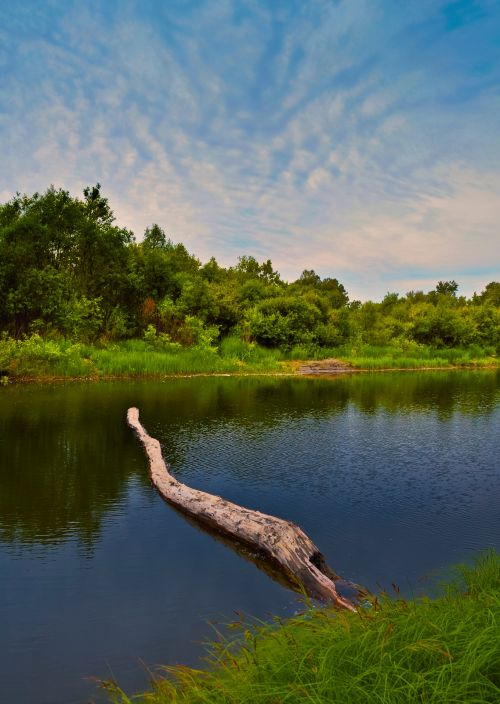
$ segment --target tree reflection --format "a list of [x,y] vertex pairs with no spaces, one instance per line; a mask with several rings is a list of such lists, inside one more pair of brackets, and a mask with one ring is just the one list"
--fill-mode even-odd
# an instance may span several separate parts
[[176,379],[160,381],[13,387],[0,389],[0,540],[8,544],[57,544],[75,535],[84,546],[91,547],[101,529],[103,516],[126,496],[131,477],[148,486],[146,459],[124,420],[127,407],[135,404],[141,411],[141,419],[150,434],[162,441],[165,455],[175,471],[184,461],[186,440],[225,427],[236,428],[251,441],[271,428],[276,429],[294,419],[329,417],[344,413],[351,405],[367,416],[382,412],[394,414],[435,413],[439,421],[456,413],[474,416],[489,415],[498,404],[500,372],[484,372],[463,372],[358,374],[318,380],[282,378],[228,378]]

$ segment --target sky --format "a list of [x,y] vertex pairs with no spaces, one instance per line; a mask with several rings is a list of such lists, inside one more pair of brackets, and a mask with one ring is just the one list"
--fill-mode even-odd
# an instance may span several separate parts
[[438,280],[457,280],[460,294],[469,295],[500,277],[500,0],[210,0],[0,0],[0,203],[18,192],[44,191],[51,183],[79,196],[86,185],[100,182],[119,224],[131,228],[139,241],[148,225],[157,222],[174,242],[181,242],[204,262],[213,256],[224,266],[235,264],[239,255],[252,255],[260,261],[270,259],[286,280],[295,280],[305,268],[342,281],[352,299],[379,300],[389,291],[432,290]]

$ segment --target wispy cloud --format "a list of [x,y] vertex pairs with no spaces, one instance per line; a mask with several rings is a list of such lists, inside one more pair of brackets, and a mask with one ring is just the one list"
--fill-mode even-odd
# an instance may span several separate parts
[[1,194],[4,199],[16,191],[41,190],[51,182],[77,192],[87,184],[100,180],[120,222],[140,235],[155,220],[204,260],[213,255],[228,265],[244,252],[268,258],[290,279],[309,267],[344,281],[354,297],[376,296],[411,282],[413,288],[438,278],[460,279],[469,293],[499,275],[497,246],[499,221],[500,151],[497,122],[500,111],[500,60],[495,35],[500,25],[500,11],[494,2],[438,3],[428,0],[398,10],[388,2],[352,1],[272,4],[255,0],[221,0],[195,3],[64,3],[57,0],[43,5],[27,3],[7,10],[4,31],[0,30],[0,68],[3,88],[0,98]]

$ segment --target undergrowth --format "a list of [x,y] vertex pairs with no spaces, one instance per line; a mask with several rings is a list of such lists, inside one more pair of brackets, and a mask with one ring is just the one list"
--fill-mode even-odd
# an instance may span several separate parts
[[225,337],[217,346],[211,341],[187,347],[171,342],[166,335],[145,335],[145,340],[133,339],[121,342],[88,344],[62,339],[45,339],[36,333],[18,340],[4,336],[0,338],[0,377],[72,377],[127,376],[155,376],[179,374],[241,373],[254,373],[290,371],[292,363],[310,359],[336,358],[356,369],[384,369],[472,367],[495,366],[498,362],[493,350],[478,347],[435,349],[414,343],[402,346],[380,347],[365,345],[322,348],[311,346],[298,346],[287,349],[274,349],[247,342],[236,336]]
[[183,347],[179,345],[151,343],[146,340],[130,340],[117,343],[97,344],[93,345],[62,340],[45,340],[37,334],[18,340],[7,338],[0,339],[0,371],[5,375],[15,377],[87,377],[110,376],[154,376],[176,374],[217,373],[235,373],[239,371],[267,372],[280,370],[281,353],[238,340],[236,343],[230,339],[223,341],[219,349],[210,345]]

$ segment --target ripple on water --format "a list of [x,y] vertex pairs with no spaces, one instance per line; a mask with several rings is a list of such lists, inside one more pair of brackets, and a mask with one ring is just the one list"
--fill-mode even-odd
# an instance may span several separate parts
[[124,422],[126,407],[137,405],[147,430],[159,439],[174,474],[182,481],[250,507],[294,520],[304,528],[340,574],[372,588],[395,581],[409,594],[428,587],[421,577],[490,545],[500,549],[499,391],[498,374],[443,374],[367,375],[334,380],[195,379],[54,387],[6,388],[0,395],[0,573],[2,580],[0,647],[0,700],[15,704],[84,702],[95,695],[85,675],[114,676],[130,691],[148,685],[141,663],[199,662],[201,643],[214,634],[207,622],[231,620],[236,609],[260,617],[292,614],[301,606],[296,597],[221,542],[186,521],[160,500],[148,481],[144,453]]

